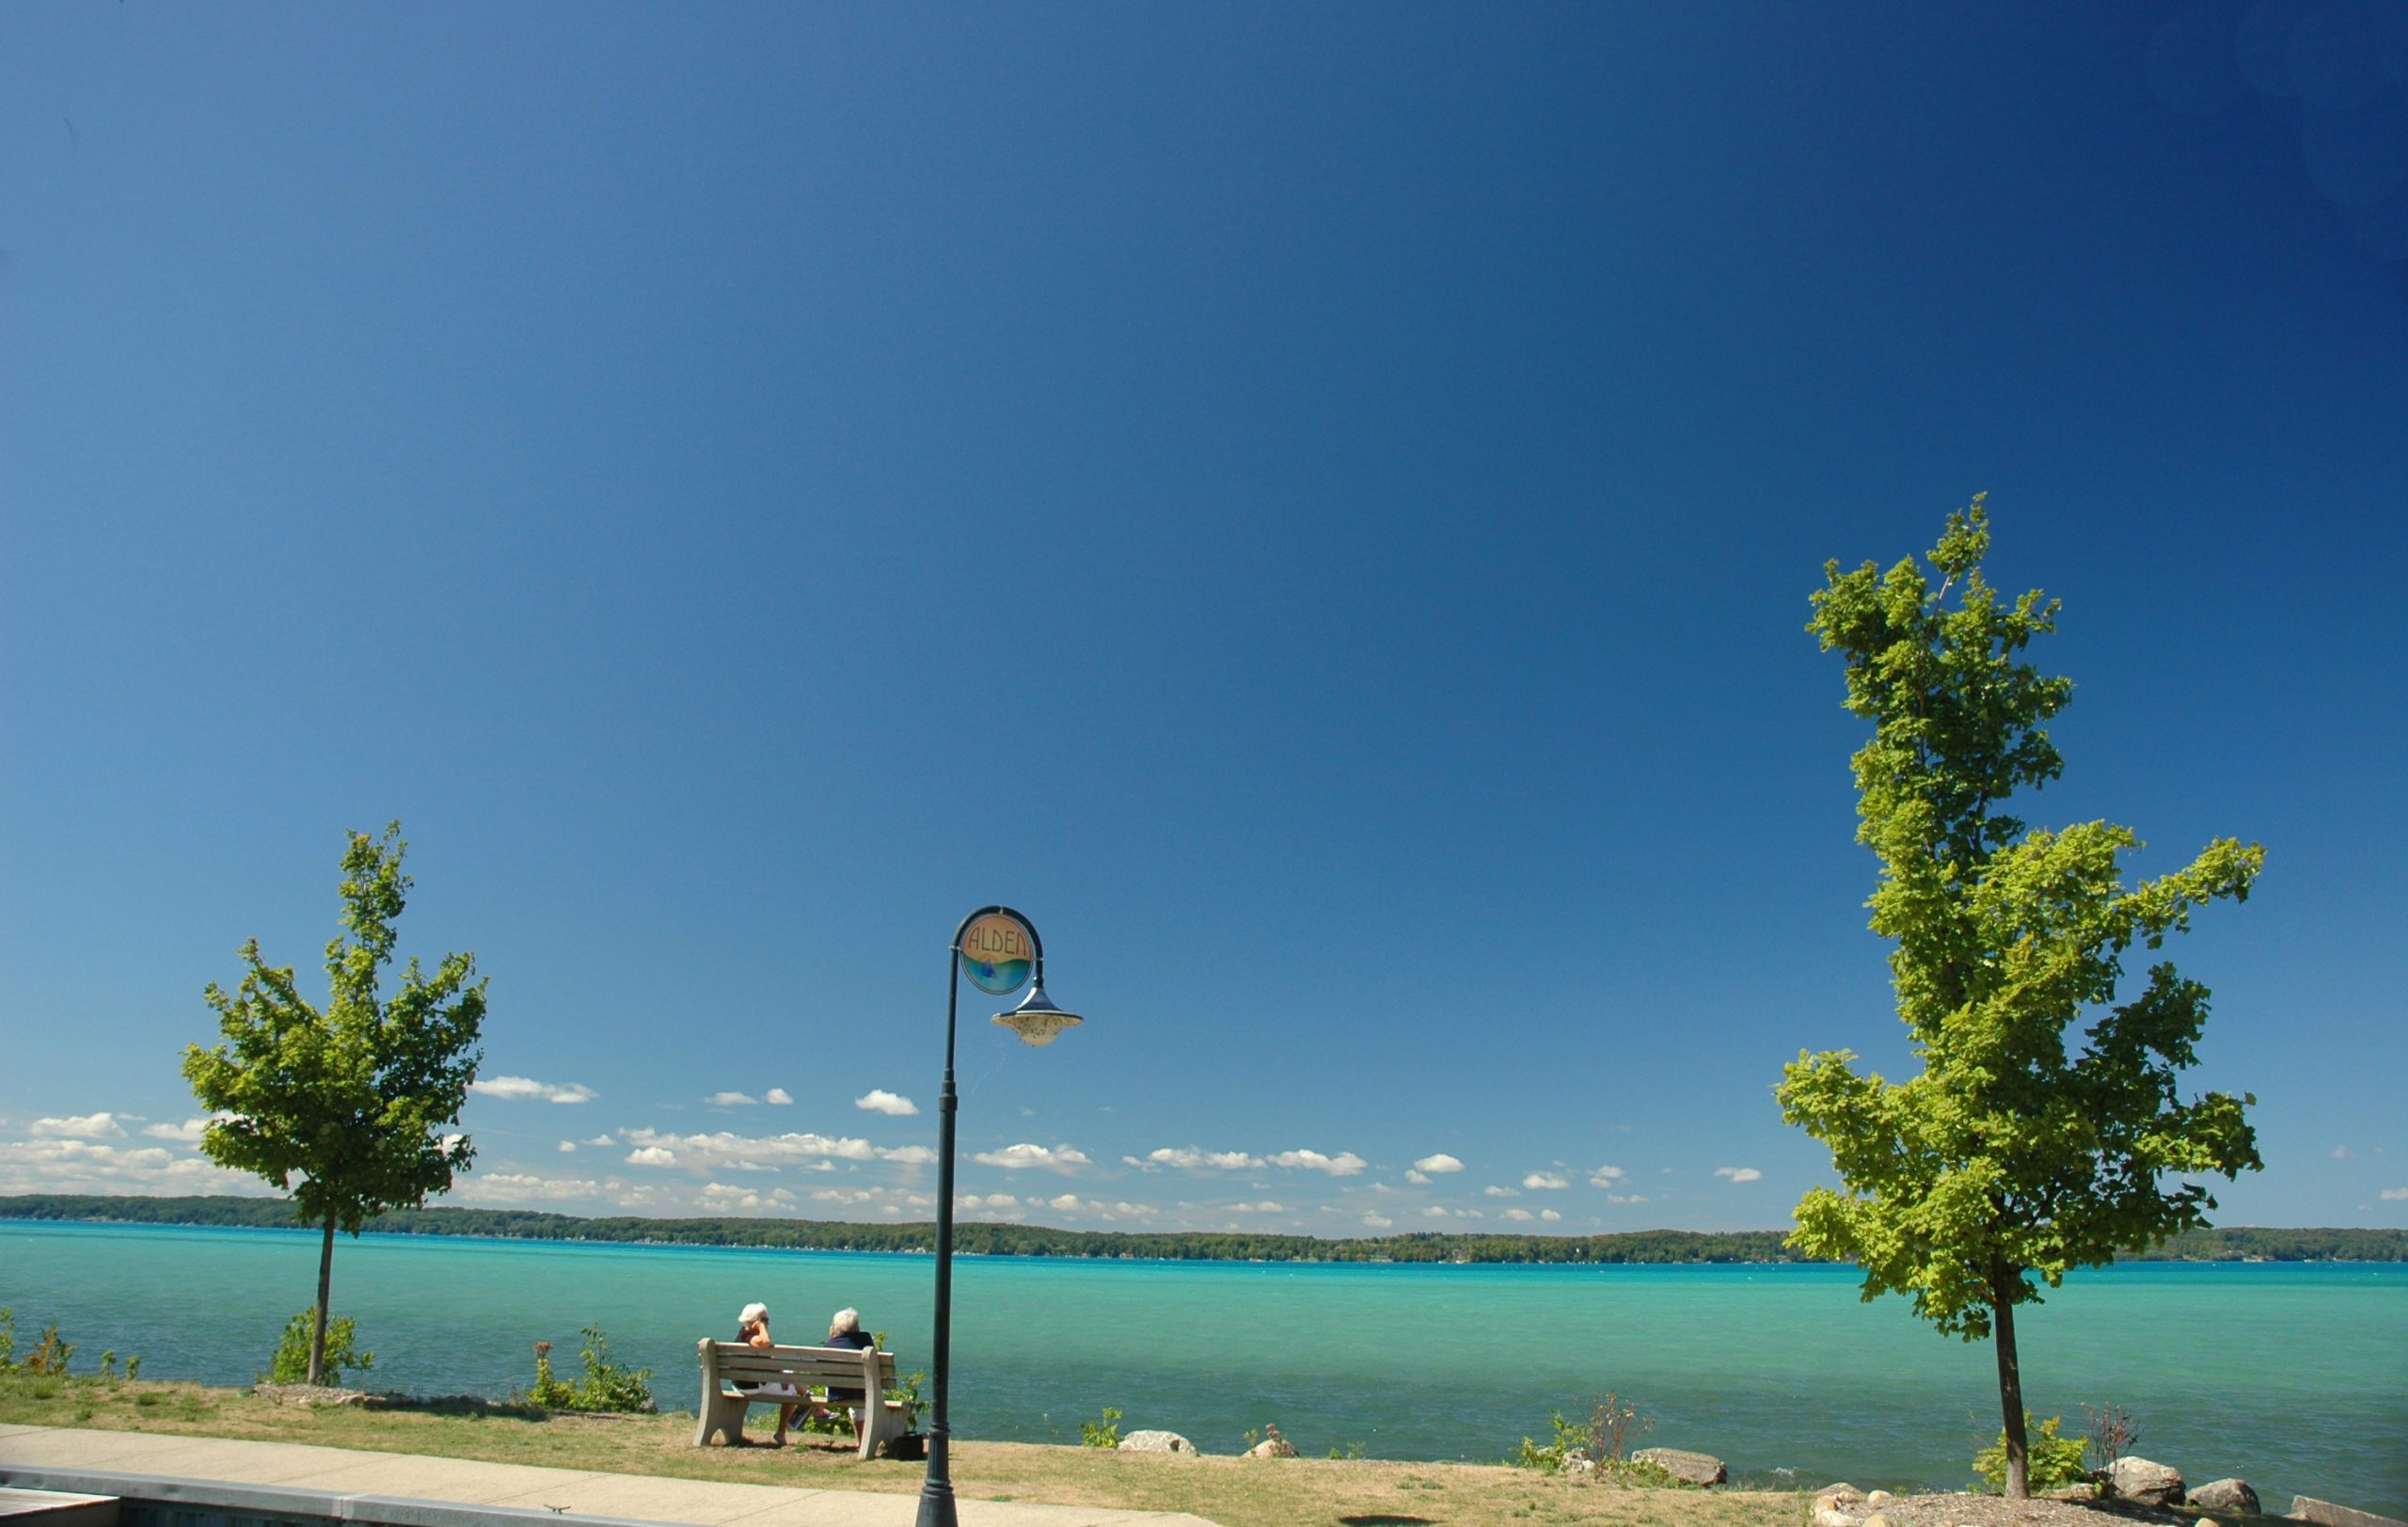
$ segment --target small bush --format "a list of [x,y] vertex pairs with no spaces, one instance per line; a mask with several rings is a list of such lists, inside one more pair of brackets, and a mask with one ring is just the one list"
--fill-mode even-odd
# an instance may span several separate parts
[[60,1338],[57,1327],[54,1324],[44,1328],[36,1345],[24,1360],[24,1371],[32,1375],[65,1377],[68,1374],[70,1360],[76,1348],[74,1344],[66,1343]]
[[[278,1384],[307,1383],[315,1311],[313,1307],[294,1314],[284,1328],[265,1374],[256,1376],[258,1382]],[[344,1369],[362,1374],[372,1368],[373,1353],[356,1350],[355,1319],[330,1315],[326,1326],[323,1376],[325,1383],[337,1385]]]
[[[2052,1417],[2035,1426],[2027,1411],[2025,1418],[2028,1454],[2028,1487],[2036,1493],[2077,1483],[2085,1477],[2083,1460],[2086,1443],[2083,1438],[2060,1438],[2061,1417]],[[1976,1454],[1973,1464],[1977,1477],[1991,1493],[2004,1490],[2007,1469],[2004,1434],[2002,1428],[1998,1443]]]
[[1101,1409],[1100,1419],[1095,1422],[1081,1422],[1080,1426],[1083,1446],[1111,1449],[1117,1447],[1121,1440],[1119,1423],[1124,1413],[1119,1408],[1107,1407]]
[[1560,1409],[1549,1412],[1553,1440],[1544,1445],[1526,1436],[1516,1453],[1504,1462],[1550,1473],[1560,1472],[1579,1459],[1592,1462],[1596,1477],[1628,1485],[1671,1486],[1677,1483],[1660,1466],[1624,1458],[1627,1444],[1653,1425],[1652,1419],[1640,1415],[1632,1405],[1610,1392],[1593,1398],[1591,1413],[1585,1421],[1569,1421]]
[[586,1327],[581,1332],[580,1355],[585,1372],[577,1385],[564,1384],[551,1372],[549,1342],[535,1344],[536,1374],[535,1383],[520,1397],[527,1403],[547,1408],[588,1412],[649,1413],[656,1408],[649,1387],[650,1369],[629,1369],[612,1361],[604,1333],[597,1327]]
[[15,1336],[14,1332],[13,1309],[0,1306],[0,1373],[16,1372],[18,1366],[14,1360]]
[[2113,1404],[2095,1408],[2085,1403],[2083,1407],[2088,1424],[2085,1440],[2094,1468],[2104,1471],[2139,1441],[2140,1432],[2134,1418],[2121,1407]]

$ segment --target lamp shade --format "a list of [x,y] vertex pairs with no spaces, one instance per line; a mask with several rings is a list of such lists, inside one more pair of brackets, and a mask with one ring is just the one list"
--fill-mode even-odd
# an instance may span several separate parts
[[1083,1018],[1055,1007],[1039,982],[1012,1010],[993,1016],[992,1023],[1011,1029],[1026,1043],[1033,1046],[1047,1045],[1065,1029],[1083,1024]]

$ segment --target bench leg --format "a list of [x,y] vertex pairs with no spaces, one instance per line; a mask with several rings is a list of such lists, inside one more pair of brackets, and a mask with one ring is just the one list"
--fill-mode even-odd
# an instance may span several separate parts
[[729,1446],[740,1445],[743,1423],[750,1404],[748,1397],[713,1394],[705,1396],[699,1416],[694,1446],[707,1446],[713,1433],[720,1433]]
[[901,1403],[874,1400],[864,1403],[860,1411],[861,1442],[857,1457],[865,1461],[877,1455],[879,1449],[887,1440],[902,1436],[906,1428]]

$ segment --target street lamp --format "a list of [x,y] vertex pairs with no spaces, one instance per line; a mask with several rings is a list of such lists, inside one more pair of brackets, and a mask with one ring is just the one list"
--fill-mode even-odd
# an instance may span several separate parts
[[915,1527],[958,1527],[955,1495],[948,1472],[949,1427],[948,1394],[957,1095],[955,1072],[956,1015],[960,977],[967,972],[975,987],[991,995],[1007,996],[1028,979],[1032,989],[1017,1006],[993,1017],[994,1024],[1012,1029],[1026,1043],[1039,1047],[1084,1020],[1056,1007],[1045,992],[1042,944],[1027,918],[1000,904],[974,911],[958,925],[948,953],[948,991],[944,1073],[941,1092],[940,1186],[937,1222],[931,1427],[928,1440],[927,1474],[919,1503]]

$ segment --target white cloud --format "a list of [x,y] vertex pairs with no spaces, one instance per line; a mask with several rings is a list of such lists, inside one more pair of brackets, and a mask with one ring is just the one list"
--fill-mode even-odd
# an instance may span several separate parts
[[915,1115],[920,1111],[912,1101],[896,1093],[881,1089],[874,1089],[853,1101],[857,1108],[896,1117]]
[[1489,1185],[1482,1189],[1483,1195],[1494,1198],[1511,1198],[1520,1196],[1520,1190],[1513,1187],[1496,1185]]
[[1463,1162],[1450,1154],[1440,1153],[1418,1160],[1413,1164],[1414,1169],[1435,1176],[1461,1172],[1465,1169]]
[[1184,1148],[1161,1148],[1150,1152],[1143,1161],[1124,1155],[1123,1162],[1143,1168],[1167,1167],[1189,1169],[1251,1170],[1262,1169],[1267,1164],[1262,1157],[1237,1151],[1208,1151],[1192,1145]]
[[1524,1188],[1535,1190],[1558,1190],[1569,1188],[1569,1180],[1560,1173],[1534,1171],[1524,1178],[1521,1185]]
[[996,1152],[979,1153],[972,1158],[979,1164],[1011,1170],[1036,1169],[1067,1172],[1091,1164],[1090,1158],[1075,1149],[1066,1145],[1051,1148],[1022,1141]]
[[555,1177],[516,1173],[472,1173],[458,1180],[448,1197],[467,1202],[479,1202],[509,1207],[526,1206],[541,1201],[594,1199],[609,1191],[601,1182],[591,1178]]
[[764,1101],[768,1105],[782,1106],[793,1105],[793,1098],[787,1090],[781,1087],[772,1087],[764,1093]]
[[633,1146],[671,1149],[688,1165],[767,1171],[789,1165],[814,1169],[828,1159],[860,1162],[880,1161],[915,1167],[934,1161],[934,1152],[927,1146],[877,1147],[859,1137],[824,1136],[807,1131],[759,1137],[743,1136],[725,1131],[685,1135],[648,1129],[622,1130],[623,1140]]
[[1418,1169],[1409,1169],[1404,1176],[1409,1184],[1419,1185],[1428,1185],[1433,1182],[1432,1178]]
[[1560,1212],[1552,1209],[1545,1209],[1541,1211],[1540,1217],[1543,1221],[1552,1222],[1560,1220],[1562,1217]]
[[1252,1213],[1274,1214],[1288,1212],[1285,1206],[1275,1201],[1267,1200],[1259,1202],[1241,1202],[1230,1205],[1231,1213]]
[[1016,1209],[1021,1207],[1021,1201],[1013,1195],[1000,1192],[982,1197],[975,1194],[957,1195],[956,1205],[958,1209]]
[[722,1090],[709,1095],[704,1100],[707,1105],[720,1107],[734,1107],[757,1105],[761,1100],[743,1092],[736,1090]]
[[1603,1188],[1610,1186],[1624,1180],[1628,1175],[1624,1169],[1617,1166],[1606,1165],[1595,1169],[1589,1176],[1591,1185]]
[[673,1166],[677,1164],[677,1155],[673,1151],[664,1147],[648,1145],[633,1150],[626,1159],[628,1164],[649,1166]]
[[574,1153],[578,1149],[577,1142],[563,1139],[558,1143],[558,1151],[562,1153]]
[[2408,1201],[2408,1186],[2382,1189],[2379,1197],[2384,1201]]
[[1715,1175],[1736,1184],[1754,1182],[1760,1180],[1763,1174],[1759,1169],[1751,1167],[1722,1167],[1716,1169]]
[[707,1212],[725,1213],[775,1213],[792,1209],[797,1201],[794,1195],[786,1189],[777,1188],[765,1193],[750,1187],[711,1182],[705,1185],[697,1196],[696,1206]]
[[1503,1211],[1501,1217],[1507,1220],[1528,1222],[1536,1218],[1530,1211],[1525,1208],[1515,1207]]
[[1366,1213],[1362,1217],[1362,1221],[1366,1226],[1375,1229],[1392,1228],[1394,1221],[1390,1218],[1376,1213]]
[[148,1138],[177,1141],[198,1146],[210,1120],[197,1117],[188,1119],[178,1124],[160,1122],[149,1124],[140,1132]]
[[110,1111],[102,1111],[81,1116],[37,1118],[28,1127],[29,1133],[36,1137],[69,1138],[123,1138],[127,1134]]
[[2357,1153],[2345,1144],[2340,1144],[2334,1147],[2329,1154],[2332,1159],[2338,1160],[2353,1159]]
[[1303,1149],[1279,1153],[1267,1157],[1269,1164],[1280,1167],[1323,1171],[1333,1176],[1350,1176],[1361,1173],[1369,1164],[1364,1159],[1349,1151],[1343,1151],[1334,1157],[1314,1150]]
[[552,1084],[523,1076],[505,1075],[477,1080],[469,1084],[469,1091],[503,1100],[539,1100],[558,1104],[582,1104],[593,1100],[599,1094],[582,1084]]
[[1608,1202],[1614,1204],[1621,1205],[1645,1203],[1651,1201],[1644,1195],[1627,1195],[1616,1193],[1608,1193]]
[[261,1197],[276,1190],[257,1176],[227,1170],[203,1157],[174,1153],[160,1145],[126,1147],[71,1137],[53,1137],[0,1143],[0,1193],[76,1192],[139,1195],[216,1193]]
[[613,1137],[606,1133],[582,1141],[585,1145],[599,1148],[608,1148],[614,1143]]

